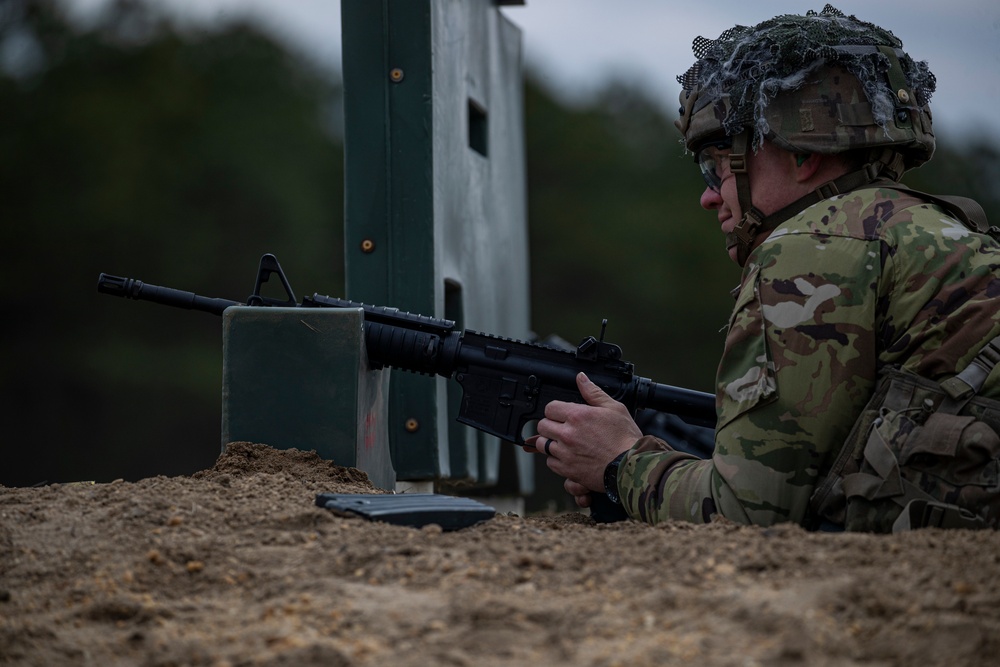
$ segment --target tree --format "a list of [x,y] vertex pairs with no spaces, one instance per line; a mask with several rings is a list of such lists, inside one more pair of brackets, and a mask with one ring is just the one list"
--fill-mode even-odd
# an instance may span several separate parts
[[9,255],[0,294],[4,315],[1,411],[6,430],[0,482],[22,484],[48,480],[101,479],[190,472],[213,462],[219,451],[221,327],[212,317],[111,300],[95,292],[97,276],[103,271],[238,300],[251,292],[257,260],[263,252],[275,252],[296,280],[319,291],[342,291],[342,151],[330,114],[341,92],[335,78],[294,57],[251,25],[239,24],[184,34],[144,4],[120,1],[93,27],[74,26],[52,0],[22,0],[6,7],[0,27],[0,41],[21,40],[31,57],[10,63],[0,79],[0,105],[6,116],[0,130],[0,177],[5,195],[0,199],[1,239]]

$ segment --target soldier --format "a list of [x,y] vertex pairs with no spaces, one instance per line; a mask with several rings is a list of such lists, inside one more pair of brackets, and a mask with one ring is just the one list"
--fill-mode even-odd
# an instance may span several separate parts
[[822,12],[779,16],[753,27],[733,27],[715,40],[695,39],[696,64],[678,78],[683,88],[678,126],[706,181],[700,205],[717,214],[730,257],[744,268],[717,375],[717,422],[714,454],[705,460],[674,450],[667,442],[642,434],[625,409],[582,375],[577,381],[587,404],[550,403],[534,444],[582,507],[590,505],[589,491],[600,492],[620,501],[631,518],[653,523],[672,518],[706,523],[717,515],[744,524],[796,523],[811,527],[887,530],[912,525],[996,525],[1000,441],[982,414],[1000,406],[1000,373],[989,374],[1000,355],[1000,250],[975,202],[913,192],[898,183],[904,172],[930,159],[935,145],[928,104],[936,82],[926,63],[912,60],[892,33],[826,6]]

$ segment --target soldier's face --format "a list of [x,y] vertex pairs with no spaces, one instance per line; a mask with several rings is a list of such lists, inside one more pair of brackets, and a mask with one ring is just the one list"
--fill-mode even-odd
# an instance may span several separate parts
[[[796,177],[796,160],[793,154],[776,147],[770,141],[765,141],[757,152],[751,151],[747,159],[752,204],[765,215],[775,212],[804,195],[807,191]],[[730,169],[730,164],[724,152],[716,156],[716,175],[719,181],[718,188],[706,187],[700,198],[700,205],[707,210],[716,210],[722,233],[731,233],[744,215],[738,200],[736,179]],[[736,247],[729,249],[730,259],[737,262]],[[760,234],[755,240],[755,247],[766,238],[766,234]]]

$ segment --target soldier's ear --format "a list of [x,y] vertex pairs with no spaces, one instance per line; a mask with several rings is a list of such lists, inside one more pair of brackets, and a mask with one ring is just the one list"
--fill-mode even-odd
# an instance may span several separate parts
[[800,153],[794,155],[796,167],[795,174],[796,181],[800,183],[810,180],[819,170],[826,156],[819,153]]

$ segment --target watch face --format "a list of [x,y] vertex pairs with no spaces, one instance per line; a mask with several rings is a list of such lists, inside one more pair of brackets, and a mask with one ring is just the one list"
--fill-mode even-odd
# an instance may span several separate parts
[[621,460],[624,456],[624,452],[606,466],[604,473],[604,480],[605,492],[608,498],[614,503],[618,503],[620,499],[618,491],[617,474]]

